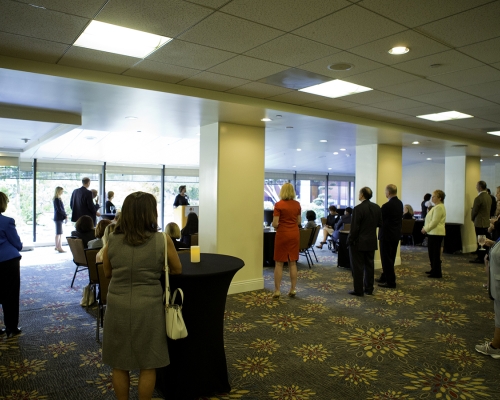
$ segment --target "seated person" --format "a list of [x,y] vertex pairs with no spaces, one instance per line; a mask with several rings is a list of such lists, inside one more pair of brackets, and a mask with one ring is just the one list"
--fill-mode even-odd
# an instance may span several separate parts
[[97,225],[95,231],[95,235],[96,239],[88,241],[88,247],[89,249],[93,249],[102,248],[103,246],[103,242],[102,237],[104,236],[105,230],[108,225],[112,223],[112,221],[110,220],[101,220]]
[[408,204],[404,205],[404,213],[402,217],[402,219],[413,219],[414,217],[414,212],[412,206]]
[[315,221],[316,219],[316,214],[314,211],[310,210],[309,209],[306,213],[306,217],[307,221],[308,221],[304,227],[304,229],[311,229],[316,228],[317,225]]
[[322,249],[323,245],[327,243],[327,239],[329,235],[331,235],[334,231],[334,227],[340,218],[340,215],[338,215],[336,206],[332,205],[330,206],[329,207],[329,214],[327,217],[326,223],[323,229],[323,241],[319,243],[321,244],[316,248]]
[[334,231],[332,234],[332,238],[335,242],[336,241],[338,240],[340,236],[340,232],[344,229],[345,224],[350,224],[352,219],[352,209],[351,207],[347,207],[344,214],[335,225],[334,227]]
[[186,246],[181,242],[179,240],[181,236],[181,232],[179,227],[176,223],[172,222],[167,224],[165,228],[165,232],[172,240],[177,251],[178,250],[182,248],[186,248]]
[[82,239],[84,248],[87,248],[89,241],[95,239],[95,235],[94,224],[93,220],[89,215],[84,215],[77,220],[75,224],[75,231],[70,232],[72,236]]
[[186,225],[181,231],[181,241],[186,247],[190,247],[191,245],[191,235],[196,234],[198,234],[198,217],[196,213],[190,212],[187,217]]

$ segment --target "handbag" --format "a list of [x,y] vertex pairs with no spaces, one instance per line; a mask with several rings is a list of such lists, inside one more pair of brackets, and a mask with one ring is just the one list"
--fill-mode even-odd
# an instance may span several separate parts
[[[167,254],[167,240],[165,232],[164,234],[163,232],[165,244],[165,295],[166,299],[165,304],[166,333],[168,337],[173,340],[181,339],[187,337],[188,333],[182,314],[182,307],[184,296],[182,289],[178,288],[174,292],[172,296],[170,293],[169,276],[169,272]],[[181,297],[181,305],[175,304],[177,293],[180,293]]]
[[87,284],[83,289],[82,294],[82,298],[80,302],[80,306],[87,307],[92,306],[95,302],[96,298],[95,293],[95,286],[93,285]]

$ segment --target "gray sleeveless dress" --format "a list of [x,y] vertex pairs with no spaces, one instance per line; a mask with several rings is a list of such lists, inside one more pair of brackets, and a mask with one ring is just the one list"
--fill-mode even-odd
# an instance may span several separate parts
[[108,254],[112,268],[112,276],[109,287],[103,334],[102,358],[104,363],[114,368],[125,370],[160,368],[169,364],[169,358],[165,328],[165,318],[162,298],[163,294],[160,282],[160,276],[164,266],[164,239],[162,233],[155,233],[145,244],[138,246],[133,246],[123,243],[123,235],[110,234],[108,245]]

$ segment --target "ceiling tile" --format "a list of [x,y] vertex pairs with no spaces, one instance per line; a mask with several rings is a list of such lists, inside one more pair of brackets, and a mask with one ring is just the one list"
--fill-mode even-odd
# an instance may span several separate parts
[[477,43],[462,47],[461,46],[458,50],[483,62],[491,64],[492,63],[500,62],[500,37],[496,38]]
[[377,108],[369,106],[357,106],[359,107],[347,108],[338,111],[339,113],[344,114],[352,115],[379,120],[385,120],[386,116],[404,119],[404,115],[397,113],[389,111],[381,110]]
[[323,98],[324,97],[297,91],[293,91],[287,93],[275,96],[268,98],[268,100],[271,100],[285,103],[289,103],[298,105],[302,105],[315,102]]
[[485,98],[489,98],[489,96],[494,96],[500,94],[500,80],[496,81],[466,86],[460,88],[461,91],[465,92]]
[[204,7],[179,0],[150,0],[146,1],[128,0],[111,0],[104,8],[96,18],[96,20],[125,27],[169,37],[173,38],[191,27],[212,13],[213,11]]
[[253,82],[246,84],[227,91],[229,93],[252,97],[262,98],[266,98],[289,92],[290,92],[290,89],[258,82]]
[[84,17],[87,18],[93,18],[99,11],[105,2],[105,0],[91,0],[79,1],[57,0],[17,0],[17,1],[28,4],[34,4],[38,6],[45,7],[46,9]]
[[416,107],[401,109],[398,110],[399,113],[405,114],[413,116],[424,115],[442,112],[449,111],[449,110],[438,106],[430,105],[423,105],[425,106]]
[[69,45],[42,40],[6,33],[0,32],[0,54],[6,56],[27,59],[49,63],[56,63],[59,58],[64,54]]
[[434,82],[423,79],[418,79],[413,81],[412,81],[390,86],[384,87],[383,91],[393,94],[405,97],[411,97],[424,94],[433,93],[441,91],[447,90],[447,87]]
[[401,97],[398,99],[384,102],[380,102],[374,105],[375,107],[391,111],[394,111],[403,109],[414,108],[418,107],[425,106],[425,104],[417,101]]
[[218,12],[216,12],[180,36],[179,38],[186,41],[238,53],[242,53],[271,40],[283,34],[281,31]]
[[335,47],[343,49],[349,49],[407,29],[404,26],[400,25],[356,5],[352,5],[337,12],[296,30],[295,34]]
[[478,129],[487,129],[491,127],[492,126],[492,122],[479,118],[468,118],[466,119],[461,119],[457,120],[445,121],[443,123],[450,125],[467,128]]
[[[300,65],[300,68],[305,70],[338,79],[342,79],[347,76],[354,75],[373,70],[384,67],[384,65],[350,53],[350,52],[343,51],[305,64]],[[339,64],[340,63],[345,63],[353,65],[352,69],[345,71],[336,71],[328,69],[328,66],[334,64]]]
[[[454,50],[450,50],[417,59],[393,65],[393,67],[407,72],[427,77],[445,74],[451,72],[483,66],[484,64],[466,55]],[[435,65],[440,64],[438,67],[431,67],[431,65]]]
[[182,85],[195,87],[219,91],[224,91],[249,83],[248,80],[221,75],[209,72],[203,72],[199,74],[191,77],[179,83]]
[[286,34],[270,41],[247,52],[244,54],[257,58],[290,66],[295,66],[315,60],[340,51],[332,47],[291,34]]
[[188,2],[197,4],[214,9],[218,9],[219,8],[230,1],[232,0],[185,0]]
[[146,79],[161,81],[171,83],[177,83],[181,81],[197,74],[200,72],[199,70],[173,65],[166,64],[147,60],[144,60],[132,68],[126,71],[124,74],[130,76]]
[[285,31],[290,31],[304,25],[309,23],[349,5],[350,3],[344,0],[275,0],[271,1],[267,0],[233,0],[227,5],[221,8],[221,11],[232,15]]
[[308,107],[320,109],[330,111],[342,109],[346,108],[350,108],[359,106],[359,104],[347,102],[347,101],[336,99],[328,99],[322,101],[310,103],[306,103],[305,106]]
[[0,29],[5,32],[57,42],[61,43],[72,44],[89,21],[88,19],[53,11],[35,8],[28,5],[7,0],[0,0]]
[[[393,35],[350,49],[349,51],[369,59],[389,65],[391,65],[418,58],[428,55],[448,50],[449,48],[414,31],[408,30],[406,31],[397,33]],[[388,53],[389,49],[398,46],[402,46],[407,47],[411,50],[407,53],[402,55],[392,55]]]
[[460,0],[446,1],[424,0],[415,1],[413,0],[364,0],[360,5],[409,27],[415,27],[424,24],[473,8],[490,1],[491,0]]
[[500,1],[495,1],[490,3],[456,15],[425,25],[419,28],[423,32],[449,44],[455,47],[459,47],[478,42],[494,38],[499,36],[498,22],[498,18],[500,14]]
[[440,106],[451,110],[462,112],[475,116],[477,115],[472,114],[471,110],[480,108],[484,107],[488,107],[495,106],[495,103],[473,96],[471,96],[468,98],[459,100],[455,100],[450,102],[441,103]]
[[449,73],[430,77],[428,79],[456,88],[493,81],[500,80],[500,70],[498,70],[489,66],[483,66]]
[[388,67],[378,69],[347,77],[345,80],[357,84],[369,87],[375,89],[396,84],[408,82],[418,79],[417,76]]
[[486,106],[485,106],[475,109],[470,108],[469,113],[475,117],[479,117],[486,120],[495,120],[500,119],[500,104],[494,104]]
[[224,75],[232,76],[250,80],[258,80],[274,74],[288,69],[288,67],[281,65],[245,56],[239,55],[212,68],[208,71]]
[[447,103],[458,100],[466,99],[470,98],[470,95],[461,91],[456,90],[452,89],[448,89],[443,91],[414,96],[412,97],[414,100],[435,105],[439,105],[443,103]]
[[205,70],[231,58],[237,55],[236,54],[195,44],[174,39],[149,56],[147,59],[149,60],[187,67],[201,70]]
[[72,46],[66,53],[58,63],[60,65],[96,70],[106,72],[119,74],[131,67],[141,59],[122,55],[105,52]]
[[354,94],[349,96],[348,101],[353,103],[367,105],[382,102],[401,99],[401,97],[386,93],[375,90],[371,90],[366,92]]

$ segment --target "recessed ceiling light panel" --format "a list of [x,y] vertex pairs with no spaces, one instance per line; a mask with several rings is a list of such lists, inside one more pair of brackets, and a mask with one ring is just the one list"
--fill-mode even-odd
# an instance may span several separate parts
[[486,132],[489,134],[493,135],[500,136],[500,131],[494,131],[490,132]]
[[336,152],[333,152],[334,155],[338,155],[340,153]]
[[264,122],[268,122],[273,121],[269,118],[265,117],[266,118],[262,118],[261,121]]
[[412,142],[412,144],[417,145],[421,143],[417,141],[413,141],[415,142]]
[[298,90],[305,92],[322,96],[332,98],[336,98],[350,95],[367,91],[373,90],[374,89],[366,87],[337,79],[331,81],[300,89]]
[[455,111],[447,111],[449,112],[444,112],[432,114],[422,115],[416,117],[420,118],[425,119],[433,121],[441,121],[452,120],[469,118],[473,118],[473,116]]
[[173,39],[161,36],[93,20],[87,27],[74,44],[76,46],[139,58],[144,58],[161,47]]
[[322,143],[326,143],[328,141],[324,139],[323,139],[319,141]]
[[408,53],[410,50],[409,48],[402,46],[398,46],[390,49],[388,52],[393,55],[400,55]]

